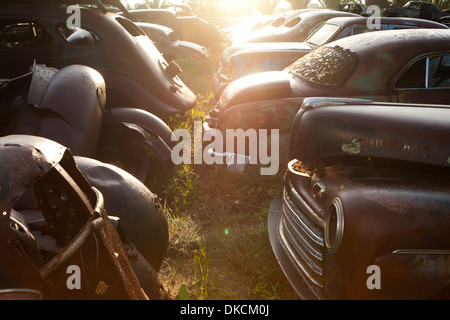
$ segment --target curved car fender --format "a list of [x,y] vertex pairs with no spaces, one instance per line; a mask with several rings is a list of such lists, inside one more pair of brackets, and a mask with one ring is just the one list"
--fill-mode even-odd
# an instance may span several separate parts
[[171,148],[172,148],[175,143],[171,141],[172,131],[165,122],[155,115],[142,109],[132,108],[110,108],[106,113],[104,119],[105,122],[117,122],[132,123],[138,125],[144,129],[152,132],[158,136]]
[[155,270],[159,270],[167,248],[169,236],[168,231],[168,223],[162,209],[157,202],[156,196],[142,183],[130,174],[123,170],[115,166],[106,164],[93,159],[82,157],[75,157],[76,164],[89,182],[103,194],[107,215],[119,217],[125,234],[147,261],[152,265]]
[[39,135],[43,136],[56,141],[63,141],[63,144],[70,148],[72,153],[85,156],[91,156],[95,154],[105,107],[105,83],[100,73],[90,67],[78,65],[71,65],[60,70],[54,74],[37,106],[38,108],[52,110],[56,112],[78,133],[74,135],[65,134],[55,128],[55,121],[50,118],[44,118],[39,128]]

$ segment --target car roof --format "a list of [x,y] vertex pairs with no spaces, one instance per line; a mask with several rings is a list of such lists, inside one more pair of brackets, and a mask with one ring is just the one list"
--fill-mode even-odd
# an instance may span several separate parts
[[[449,28],[441,23],[429,20],[416,18],[402,17],[379,17],[379,22],[382,24],[398,24],[416,26],[430,28],[440,28],[444,29]],[[366,17],[360,16],[356,17],[350,16],[352,17],[337,17],[329,19],[326,23],[332,23],[342,25],[351,25],[361,23],[366,23],[370,17]]]
[[419,56],[431,53],[445,52],[450,53],[450,30],[446,29],[403,29],[399,30],[390,30],[365,33],[337,40],[321,47],[339,47],[347,51],[355,53],[357,57],[358,68],[359,72],[352,72],[346,83],[347,87],[359,87],[362,75],[369,75],[373,79],[369,87],[365,88],[370,92],[376,92],[387,85],[386,81],[391,81],[402,69],[406,65],[413,59]]
[[[383,52],[394,51],[402,51],[411,52],[410,56],[421,52],[450,50],[450,30],[446,29],[414,29],[388,30],[376,32],[365,33],[337,40],[324,46],[340,46],[348,50],[361,54],[367,51],[372,51],[377,48],[382,48]],[[377,57],[371,56],[372,61]]]

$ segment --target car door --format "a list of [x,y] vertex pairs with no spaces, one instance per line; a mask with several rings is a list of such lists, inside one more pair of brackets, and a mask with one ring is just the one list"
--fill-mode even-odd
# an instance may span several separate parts
[[27,73],[35,60],[39,64],[43,64],[54,67],[60,67],[60,50],[56,41],[46,29],[43,24],[33,19],[21,18],[9,19],[0,19],[0,78],[12,78]]
[[450,104],[450,53],[434,54],[420,57],[411,62],[403,70],[394,82],[394,88],[397,92],[398,102],[415,103],[425,103]]

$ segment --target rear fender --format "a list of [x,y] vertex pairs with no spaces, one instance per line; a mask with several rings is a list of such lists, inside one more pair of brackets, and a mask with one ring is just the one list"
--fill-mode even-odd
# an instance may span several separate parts
[[105,107],[105,83],[101,75],[95,70],[87,66],[75,65],[71,65],[56,72],[52,77],[47,86],[41,76],[43,73],[48,72],[48,69],[34,65],[35,69],[28,96],[28,102],[41,109],[45,109],[54,111],[62,117],[66,123],[70,125],[74,131],[67,132],[58,130],[58,123],[59,119],[52,117],[47,117],[43,118],[36,133],[38,135],[57,141],[70,148],[72,153],[78,155],[91,156],[95,154]]

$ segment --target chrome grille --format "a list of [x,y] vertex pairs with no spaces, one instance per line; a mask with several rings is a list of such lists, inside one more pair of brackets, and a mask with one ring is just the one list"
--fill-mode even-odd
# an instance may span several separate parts
[[283,207],[280,228],[280,235],[294,262],[297,268],[309,282],[312,287],[321,290],[323,287],[323,259],[324,237],[323,222],[313,211],[300,197],[290,183],[287,183],[283,196]]

